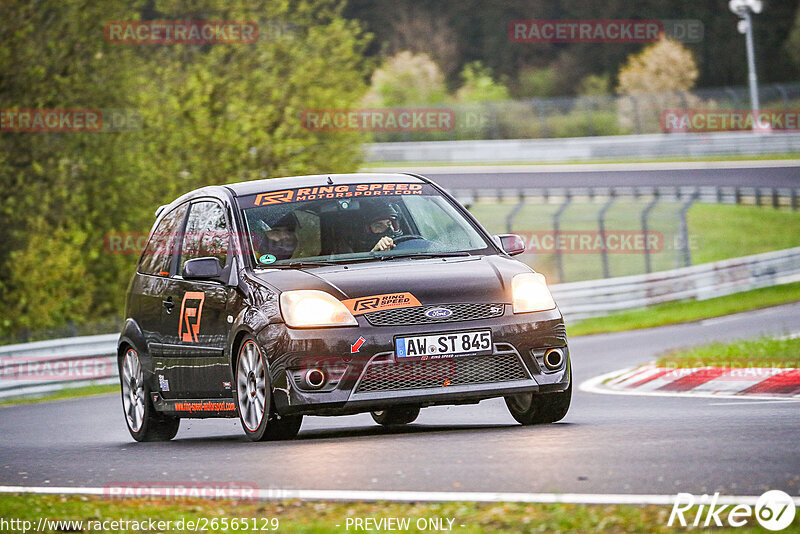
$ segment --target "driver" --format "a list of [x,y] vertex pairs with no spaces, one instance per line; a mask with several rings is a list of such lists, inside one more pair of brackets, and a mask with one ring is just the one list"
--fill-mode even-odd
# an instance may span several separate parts
[[293,213],[288,213],[271,226],[261,220],[261,227],[264,231],[263,235],[264,239],[260,242],[258,248],[259,256],[264,255],[274,255],[276,260],[283,260],[291,258],[297,248],[298,242],[296,231],[298,225],[297,220]]
[[395,247],[394,239],[402,235],[398,221],[398,215],[396,211],[391,205],[381,202],[376,202],[363,209],[364,233],[361,239],[361,249],[368,249],[372,252],[379,251],[388,251]]

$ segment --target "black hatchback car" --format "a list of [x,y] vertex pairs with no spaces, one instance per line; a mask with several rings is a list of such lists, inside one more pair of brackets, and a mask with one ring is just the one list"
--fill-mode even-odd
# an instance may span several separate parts
[[239,417],[246,435],[253,440],[292,438],[298,433],[303,415],[337,415],[367,412],[382,426],[412,423],[423,406],[476,403],[484,399],[504,397],[511,415],[523,425],[556,422],[567,414],[571,396],[571,370],[565,325],[542,276],[511,257],[525,250],[523,241],[516,235],[490,236],[465,208],[429,179],[413,174],[349,174],[281,178],[197,189],[158,209],[155,223],[128,292],[125,324],[117,345],[124,413],[131,436],[139,441],[172,439],[182,418]]

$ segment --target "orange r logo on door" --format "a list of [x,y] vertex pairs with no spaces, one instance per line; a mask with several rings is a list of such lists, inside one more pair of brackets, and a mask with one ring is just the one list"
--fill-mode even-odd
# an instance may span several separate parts
[[180,315],[179,336],[180,341],[187,342],[198,342],[198,338],[201,315],[205,297],[204,292],[186,292],[182,302]]

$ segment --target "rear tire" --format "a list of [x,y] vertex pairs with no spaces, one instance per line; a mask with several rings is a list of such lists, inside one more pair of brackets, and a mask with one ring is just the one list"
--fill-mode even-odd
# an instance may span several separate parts
[[371,416],[375,422],[383,426],[392,426],[408,424],[416,420],[420,412],[420,406],[399,406],[387,408],[383,410],[371,412]]
[[143,377],[143,369],[137,352],[131,348],[127,348],[124,355],[120,360],[120,377],[123,409],[128,430],[132,437],[138,442],[167,441],[175,437],[179,429],[181,419],[160,413],[153,406],[149,388]]
[[516,421],[523,425],[545,424],[557,422],[565,417],[570,407],[572,388],[572,380],[565,391],[544,394],[530,393],[511,396],[504,398],[509,411]]
[[246,336],[240,347],[236,364],[236,394],[234,398],[239,418],[246,436],[252,441],[285,440],[294,438],[298,433],[302,423],[302,415],[282,417],[275,413],[272,401],[272,393],[267,365],[263,355],[256,341],[250,336]]

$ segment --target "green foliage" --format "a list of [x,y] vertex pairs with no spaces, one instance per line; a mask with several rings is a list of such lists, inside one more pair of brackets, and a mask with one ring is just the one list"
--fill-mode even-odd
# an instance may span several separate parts
[[581,80],[579,91],[580,94],[586,96],[597,96],[606,95],[611,93],[611,83],[609,74],[597,75],[591,74],[593,75],[588,75]]
[[466,65],[461,74],[463,84],[456,94],[456,99],[461,102],[482,102],[501,101],[510,100],[509,92],[506,86],[495,81],[492,77],[490,69],[482,65],[481,62],[473,62]]
[[[625,128],[634,129],[638,133],[649,131],[658,131],[661,112],[667,109],[700,108],[701,100],[688,92],[694,85],[699,73],[696,63],[690,50],[678,42],[665,39],[649,46],[639,53],[631,55],[619,71],[617,93],[624,95],[618,102],[619,123]],[[643,99],[636,95],[646,95]]]
[[543,97],[551,97],[559,95],[559,75],[555,68],[549,67],[538,69],[525,69],[521,71],[518,78],[516,94],[520,98]]
[[[737,17],[728,10],[727,1],[689,2],[682,0],[592,2],[571,0],[462,0],[458,2],[422,2],[410,0],[349,0],[345,11],[348,17],[362,20],[375,37],[369,53],[379,55],[386,51],[409,50],[430,55],[443,65],[449,86],[457,86],[460,69],[468,62],[480,60],[499,78],[515,79],[524,69],[550,67],[559,72],[558,97],[578,94],[581,80],[591,74],[616,73],[629,55],[639,51],[645,46],[635,43],[515,43],[508,36],[509,23],[515,20],[550,19],[696,20],[703,24],[704,34],[700,41],[687,44],[699,64],[698,87],[744,86],[747,82],[744,37],[737,32]],[[763,12],[754,17],[755,42],[760,83],[795,82],[800,76],[799,46],[800,25],[797,0],[765,2]],[[557,96],[552,93],[518,91],[514,88],[514,95],[519,98]],[[429,24],[414,24],[413,19],[428,20]]]
[[586,319],[567,325],[569,335],[574,336],[633,330],[695,321],[800,301],[800,283],[792,283],[768,287],[700,301],[682,301],[666,303],[648,308],[611,314],[606,316]]
[[688,349],[672,351],[664,355],[657,361],[657,365],[675,368],[686,368],[712,366],[716,367],[773,368],[800,368],[800,338],[786,339],[776,339],[768,337],[761,337],[755,339],[730,343],[716,342]]
[[693,88],[698,75],[698,69],[691,52],[678,42],[665,39],[649,46],[639,53],[630,56],[625,64],[620,68],[618,93],[623,94],[653,93],[668,91],[686,91]]
[[408,51],[402,51],[386,60],[383,65],[374,72],[372,76],[370,89],[364,101],[365,105],[381,107],[391,107],[420,104],[424,105],[441,103],[446,97],[446,88],[444,82],[444,77],[438,65],[426,54],[414,54]]
[[619,125],[616,113],[608,111],[596,111],[576,109],[566,114],[550,117],[548,123],[551,137],[579,137],[589,135],[618,135],[626,133]]
[[800,67],[800,7],[798,7],[791,30],[784,45],[784,52],[793,63],[796,66]]
[[[148,231],[155,208],[198,186],[294,174],[353,171],[359,167],[361,135],[314,132],[303,129],[299,118],[304,109],[349,107],[360,100],[366,90],[363,51],[367,39],[356,22],[342,18],[339,3],[330,0],[262,1],[257,2],[204,0],[189,7],[182,1],[160,0],[144,5],[136,0],[97,4],[68,0],[32,4],[23,0],[8,0],[0,18],[0,72],[0,100],[5,108],[58,108],[127,109],[141,115],[141,128],[126,132],[0,133],[0,242],[0,337],[24,328],[45,328],[69,321],[83,322],[121,313],[125,289],[137,259],[134,255],[109,254],[104,248],[104,238],[110,233]],[[189,45],[136,45],[107,43],[102,30],[107,21],[148,19],[166,20],[241,20],[258,22],[260,38],[253,44]]]

